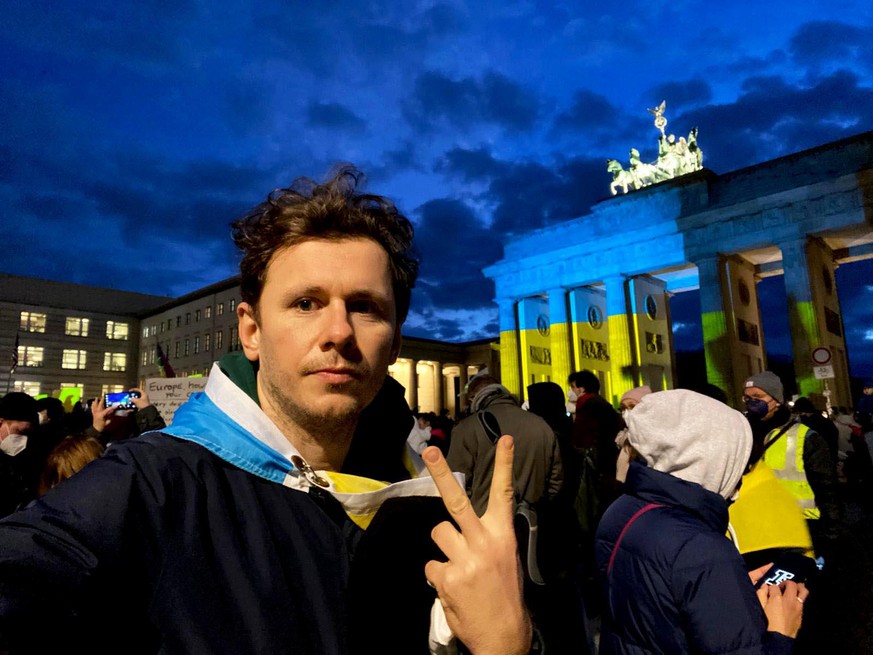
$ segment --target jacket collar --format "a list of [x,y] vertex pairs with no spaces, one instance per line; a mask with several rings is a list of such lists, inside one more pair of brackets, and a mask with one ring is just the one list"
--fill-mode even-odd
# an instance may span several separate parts
[[722,533],[727,530],[728,520],[728,504],[721,496],[704,488],[700,485],[680,479],[674,476],[647,467],[638,460],[630,463],[626,483],[626,491],[631,495],[636,496],[648,502],[656,503],[681,509],[697,516],[710,527]]

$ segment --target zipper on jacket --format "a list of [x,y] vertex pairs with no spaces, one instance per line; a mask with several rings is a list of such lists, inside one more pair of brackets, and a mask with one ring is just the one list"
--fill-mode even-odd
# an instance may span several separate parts
[[303,458],[298,455],[292,455],[290,459],[295,468],[299,470],[310,483],[323,488],[329,488],[330,483],[318,474]]

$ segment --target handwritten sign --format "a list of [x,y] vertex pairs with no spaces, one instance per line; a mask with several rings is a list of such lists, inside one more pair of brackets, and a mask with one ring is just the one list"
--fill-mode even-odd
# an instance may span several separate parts
[[150,378],[145,381],[145,390],[151,402],[156,408],[167,424],[171,424],[176,410],[185,402],[192,393],[202,391],[206,385],[209,377],[198,377],[194,378]]

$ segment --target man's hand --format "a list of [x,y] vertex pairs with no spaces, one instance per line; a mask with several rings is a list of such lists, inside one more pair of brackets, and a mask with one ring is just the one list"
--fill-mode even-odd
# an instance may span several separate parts
[[131,395],[130,399],[139,411],[150,405],[150,400],[146,392],[139,388],[132,388],[128,390],[131,394],[138,393],[139,397]]
[[104,398],[101,394],[91,403],[92,425],[96,431],[102,433],[106,427],[118,406],[105,407]]
[[450,522],[443,522],[434,528],[431,537],[448,558],[448,562],[429,561],[425,567],[425,576],[436,589],[450,627],[456,636],[476,655],[508,655],[528,653],[531,645],[532,629],[530,620],[522,598],[522,580],[513,523],[513,497],[512,478],[513,438],[505,435],[497,443],[488,510],[482,518],[477,517],[465,492],[457,483],[439,449],[435,447],[424,449],[422,456],[450,514],[460,528],[460,533]]

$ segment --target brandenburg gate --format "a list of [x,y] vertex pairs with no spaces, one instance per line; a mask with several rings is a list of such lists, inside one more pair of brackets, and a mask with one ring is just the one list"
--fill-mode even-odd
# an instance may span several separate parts
[[[799,393],[820,400],[826,390],[835,405],[851,405],[847,356],[834,271],[841,263],[873,257],[873,131],[719,176],[703,167],[696,129],[678,141],[665,133],[664,103],[651,112],[660,131],[658,161],[646,165],[631,148],[628,169],[609,159],[613,197],[594,205],[590,214],[529,233],[505,244],[503,259],[485,269],[486,276],[494,280],[499,313],[501,378],[504,385],[522,397],[531,382],[551,380],[564,386],[571,370],[593,370],[601,379],[604,396],[615,403],[624,391],[644,383],[659,391],[674,387],[675,358],[669,303],[670,294],[699,288],[707,380],[725,391],[736,407],[745,378],[767,366],[756,285],[762,277],[782,274],[786,288],[794,366]],[[812,360],[812,351],[822,346],[831,351],[832,377],[825,379]]]

